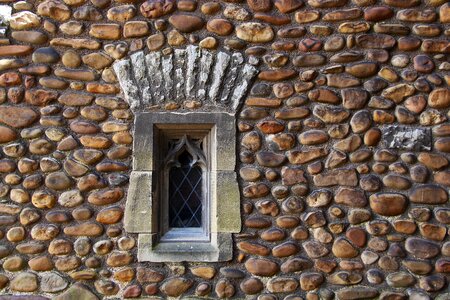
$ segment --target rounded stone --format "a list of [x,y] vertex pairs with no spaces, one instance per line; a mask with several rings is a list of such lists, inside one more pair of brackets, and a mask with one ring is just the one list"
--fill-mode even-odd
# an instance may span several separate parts
[[45,185],[49,188],[55,190],[63,190],[69,188],[72,184],[72,182],[70,178],[63,172],[56,172],[48,175],[45,179]]
[[171,278],[164,282],[164,283],[161,287],[161,291],[167,295],[173,297],[177,297],[184,293],[187,290],[193,285],[193,281],[185,278],[179,277],[173,277],[175,278]]
[[48,273],[43,275],[40,279],[40,286],[43,292],[55,293],[59,292],[63,290],[68,286],[68,282],[62,277],[59,275],[55,273]]
[[178,30],[181,32],[185,33],[189,33],[200,29],[204,26],[204,20],[199,17],[190,15],[178,14],[179,15],[174,15],[169,18],[169,22]]
[[358,250],[349,242],[345,239],[341,237],[338,237],[334,242],[332,247],[332,251],[335,256],[339,258],[352,258],[357,256],[358,254]]
[[231,34],[234,28],[233,24],[230,22],[224,19],[213,19],[207,22],[207,30],[211,32],[215,33],[220,36],[224,36],[229,35]]
[[378,193],[372,195],[369,197],[370,205],[371,209],[375,212],[381,215],[386,216],[395,216],[401,214],[405,211],[408,204],[407,199],[404,195],[400,194],[392,193]]
[[428,104],[430,107],[437,108],[448,108],[450,105],[450,89],[446,88],[438,88],[436,89],[435,89],[429,94],[428,99]]
[[274,33],[271,27],[267,25],[260,23],[252,22],[244,23],[239,25],[236,29],[236,33],[237,37],[245,41],[256,43],[262,43],[271,41],[274,37]]
[[38,289],[38,280],[36,275],[32,273],[24,272],[15,276],[11,281],[9,286],[11,290],[21,292],[33,292]]
[[277,273],[279,269],[278,265],[274,262],[270,260],[266,259],[251,258],[246,261],[245,266],[248,271],[253,274],[259,276],[272,276]]
[[264,286],[264,284],[257,278],[252,277],[250,278],[245,280],[241,282],[240,287],[243,292],[248,295],[254,295],[259,293],[263,290]]
[[406,240],[405,244],[405,248],[406,250],[417,258],[426,259],[432,258],[436,256],[440,253],[440,249],[439,245],[433,242],[423,239],[414,237],[410,237]]
[[53,48],[51,47],[43,47],[45,48],[40,48],[34,51],[32,58],[33,62],[38,63],[55,63],[59,61],[60,57],[59,53]]
[[433,61],[429,56],[425,55],[418,55],[413,58],[414,69],[417,71],[423,73],[431,73],[434,69],[435,66]]
[[83,203],[84,199],[79,190],[71,190],[69,191],[64,192],[59,196],[58,201],[58,203],[62,206],[70,208],[78,206]]

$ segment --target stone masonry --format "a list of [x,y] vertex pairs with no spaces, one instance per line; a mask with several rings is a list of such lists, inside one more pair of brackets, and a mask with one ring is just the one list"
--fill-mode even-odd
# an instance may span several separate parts
[[[77,299],[81,300],[134,298],[151,299],[211,299],[226,298],[267,300],[396,299],[450,299],[450,203],[450,120],[450,3],[446,0],[27,0],[0,0],[0,300]],[[138,237],[124,229],[123,220],[133,156],[134,113],[139,112],[214,112],[236,112],[236,152],[242,226],[240,233],[233,234],[233,260],[218,263],[188,262],[166,263],[138,262]]]

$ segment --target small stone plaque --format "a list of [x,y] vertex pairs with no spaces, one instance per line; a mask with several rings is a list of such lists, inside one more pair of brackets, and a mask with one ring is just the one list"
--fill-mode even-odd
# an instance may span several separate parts
[[384,145],[388,148],[395,149],[400,149],[420,151],[431,151],[432,141],[431,130],[426,128],[416,128],[408,126],[401,126],[393,125],[387,127],[383,129],[383,137],[382,137]]

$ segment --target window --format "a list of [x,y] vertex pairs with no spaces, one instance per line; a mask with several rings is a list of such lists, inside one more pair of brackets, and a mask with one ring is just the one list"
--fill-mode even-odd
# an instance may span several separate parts
[[161,149],[158,169],[159,177],[158,187],[161,195],[161,211],[160,232],[162,241],[209,241],[209,220],[208,216],[210,201],[209,192],[210,186],[209,144],[209,132],[199,131],[184,125],[182,130],[175,131],[168,129],[157,128]]
[[165,262],[190,261],[226,261],[232,259],[232,234],[241,230],[240,207],[240,198],[235,169],[235,116],[228,113],[205,112],[191,113],[157,112],[147,113],[136,113],[135,128],[133,170],[131,175],[125,211],[124,224],[126,231],[138,233],[138,259],[142,261]]

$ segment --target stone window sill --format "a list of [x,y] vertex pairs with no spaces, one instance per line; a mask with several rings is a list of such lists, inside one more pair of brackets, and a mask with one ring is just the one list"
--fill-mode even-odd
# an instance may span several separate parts
[[228,261],[232,259],[232,236],[228,233],[211,233],[211,242],[161,242],[155,243],[152,241],[156,239],[156,235],[152,234],[139,234],[138,245],[138,260],[141,261],[164,262],[180,262],[184,261],[193,262],[207,262]]

